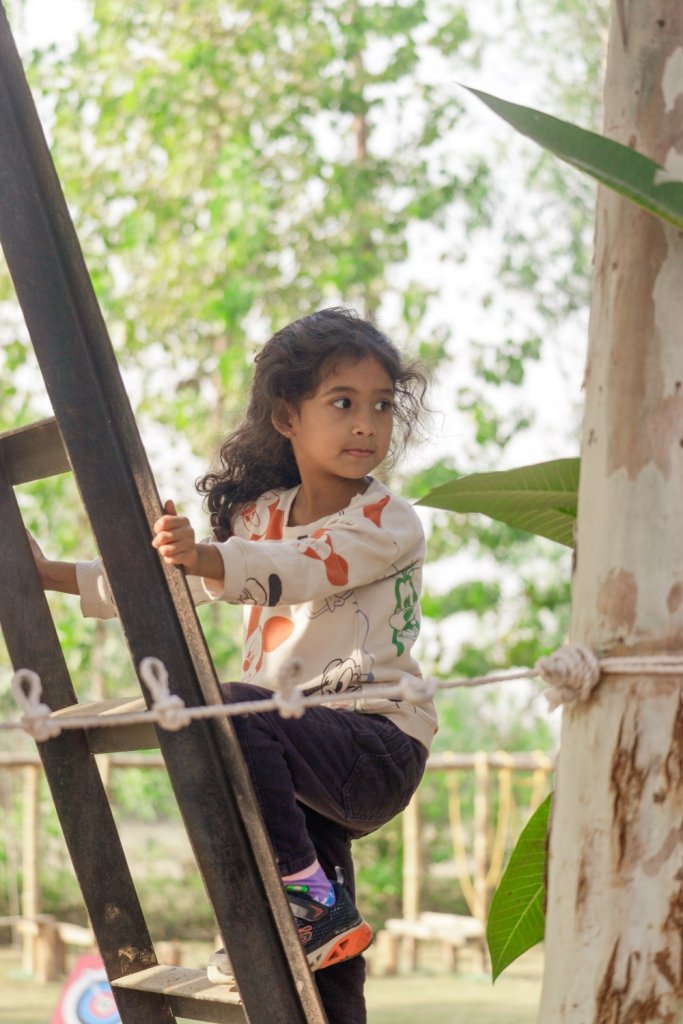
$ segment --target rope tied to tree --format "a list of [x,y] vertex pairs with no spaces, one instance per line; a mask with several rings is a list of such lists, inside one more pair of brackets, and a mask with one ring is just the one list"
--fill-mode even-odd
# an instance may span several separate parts
[[539,659],[535,667],[549,687],[546,697],[550,711],[561,705],[578,700],[587,701],[601,680],[601,662],[590,648],[578,645],[567,645],[549,656]]
[[340,693],[317,693],[308,696],[301,691],[302,666],[299,659],[293,658],[283,664],[276,679],[272,698],[227,704],[218,703],[188,708],[178,695],[170,693],[166,668],[160,659],[149,657],[142,660],[139,667],[140,676],[154,698],[150,710],[124,712],[102,715],[69,713],[68,717],[62,717],[40,701],[42,690],[39,676],[30,669],[20,669],[13,675],[11,686],[13,695],[25,713],[19,721],[0,722],[0,731],[21,728],[40,741],[56,737],[65,729],[99,728],[126,725],[155,723],[168,730],[176,731],[199,719],[278,711],[282,717],[301,717],[307,707],[330,704],[352,708],[360,701],[404,700],[417,705],[430,701],[439,690],[476,687],[498,683],[508,683],[540,676],[549,686],[546,696],[550,710],[577,701],[588,701],[604,674],[627,675],[631,674],[683,676],[683,657],[675,655],[624,656],[600,658],[588,647],[567,645],[549,656],[539,659],[535,667],[449,681],[428,677],[402,676],[397,683],[373,683]]

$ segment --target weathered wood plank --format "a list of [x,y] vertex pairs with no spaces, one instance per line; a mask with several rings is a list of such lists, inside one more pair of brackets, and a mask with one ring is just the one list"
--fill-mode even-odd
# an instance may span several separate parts
[[142,993],[153,993],[165,995],[177,1016],[219,1024],[245,1024],[246,1019],[236,984],[215,985],[208,982],[205,971],[159,965],[114,982],[112,987],[116,989],[124,988]]
[[10,484],[16,485],[42,479],[70,471],[71,467],[55,418],[48,418],[26,426],[12,430],[0,435],[0,461]]
[[[85,730],[92,753],[110,753],[158,748],[159,744],[156,732],[152,723],[144,724],[131,723],[112,726],[89,728]],[[125,697],[79,703],[53,712],[53,717],[58,720],[74,718],[83,715],[105,717],[116,714],[145,711],[146,706],[143,697]]]

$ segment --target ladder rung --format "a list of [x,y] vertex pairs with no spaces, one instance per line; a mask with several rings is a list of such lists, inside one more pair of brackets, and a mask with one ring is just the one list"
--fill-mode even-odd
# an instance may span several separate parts
[[0,435],[0,462],[3,466],[10,485],[16,485],[33,481],[70,471],[71,468],[55,418],[51,417]]
[[[110,753],[119,751],[149,749],[159,747],[154,725],[150,724],[122,724],[85,729],[92,753]],[[80,703],[52,712],[52,717],[58,720],[81,715],[104,717],[114,714],[144,711],[146,706],[143,697],[127,697],[93,701]]]
[[174,1014],[192,1020],[211,1022],[218,1024],[245,1024],[246,1020],[237,988],[233,985],[214,985],[208,981],[205,971],[159,965],[119,978],[111,983],[113,988],[166,995]]

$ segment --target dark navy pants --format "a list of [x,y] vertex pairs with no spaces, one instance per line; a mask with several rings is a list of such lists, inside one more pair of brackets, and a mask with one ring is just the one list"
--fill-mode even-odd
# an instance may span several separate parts
[[[283,718],[276,712],[238,716],[232,719],[282,876],[307,868],[317,857],[329,878],[336,878],[335,869],[340,867],[352,896],[355,892],[351,840],[369,834],[389,821],[407,805],[423,774],[428,751],[419,742],[407,736],[386,717],[323,707],[308,708],[302,718]],[[367,1024],[364,995],[365,965],[361,956],[315,973],[315,978],[329,1024]],[[246,683],[222,684],[224,699],[229,703],[272,697],[270,692]]]

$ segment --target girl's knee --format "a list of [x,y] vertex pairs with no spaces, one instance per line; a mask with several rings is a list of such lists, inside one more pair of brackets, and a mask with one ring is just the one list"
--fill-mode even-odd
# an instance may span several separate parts
[[223,698],[224,703],[228,703],[232,704],[252,701],[270,698],[273,696],[271,692],[262,688],[248,683],[236,682],[220,683],[220,688]]

